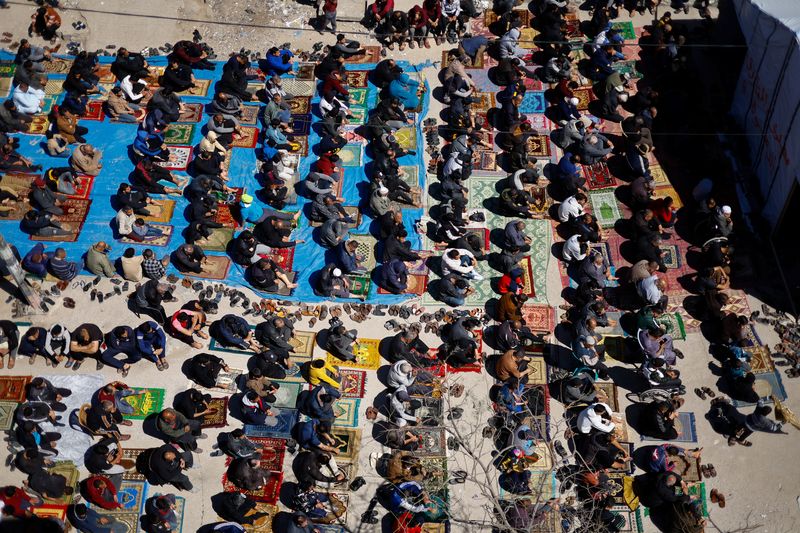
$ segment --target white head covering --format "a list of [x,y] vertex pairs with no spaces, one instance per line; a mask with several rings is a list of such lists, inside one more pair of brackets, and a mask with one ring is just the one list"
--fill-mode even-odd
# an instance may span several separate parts
[[338,268],[334,268],[332,272],[335,277],[341,277],[342,275],[342,271]]
[[579,104],[580,100],[576,97],[572,97],[569,99],[569,103],[576,106]]
[[732,209],[731,207],[727,205],[723,205],[721,209],[722,213],[726,215],[730,215],[732,213]]

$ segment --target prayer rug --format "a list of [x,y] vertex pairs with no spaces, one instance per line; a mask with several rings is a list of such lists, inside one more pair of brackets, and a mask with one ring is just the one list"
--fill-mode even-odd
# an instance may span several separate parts
[[80,473],[73,462],[61,460],[62,461],[55,461],[55,465],[47,470],[50,474],[59,474],[66,478],[66,487],[73,487],[76,491],[70,495],[65,495],[60,498],[43,498],[48,503],[53,503],[57,504],[68,505],[72,503],[74,495],[79,494],[78,489],[78,485],[80,478]]
[[285,92],[294,96],[313,97],[315,90],[315,84],[314,80],[303,80],[295,78],[285,78],[281,80],[281,84]]
[[[56,105],[58,98],[54,96],[45,96],[43,99],[44,102],[41,107],[42,109],[41,115],[49,115],[52,110],[54,105]],[[103,119],[98,119],[101,120]]]
[[234,229],[226,227],[211,229],[211,234],[207,239],[203,239],[196,241],[197,245],[201,246],[204,251],[214,251],[225,252],[227,248],[228,243],[233,239]]
[[696,458],[689,458],[679,455],[673,455],[669,454],[668,461],[674,462],[675,466],[674,471],[680,475],[685,482],[697,482],[701,481],[702,475],[700,468],[700,459]]
[[612,64],[612,68],[613,70],[622,74],[628,74],[634,79],[638,79],[642,77],[642,73],[637,70],[635,60],[626,60],[624,61],[617,61]]
[[674,205],[675,209],[680,209],[683,205],[682,201],[679,195],[675,189],[670,185],[662,185],[655,188],[652,198],[657,199],[665,198],[669,196],[674,200]]
[[[45,519],[46,518],[55,519],[63,524],[67,524],[67,514],[68,504],[52,504],[48,503],[33,507],[31,511],[35,516]],[[136,532],[135,528],[131,531]]]
[[[359,227],[362,219],[362,215],[359,206],[350,206],[346,205],[342,206],[344,210],[355,222],[347,224],[348,228],[353,229]],[[309,224],[313,227],[318,227],[322,226],[322,222],[312,221]]]
[[296,115],[291,115],[291,119],[289,125],[292,130],[291,136],[305,136],[310,135],[312,118],[310,114],[300,114]]
[[283,248],[273,249],[269,257],[281,268],[287,271],[292,271],[295,247],[287,247]]
[[527,367],[530,372],[528,375],[529,383],[534,384],[546,384],[548,381],[548,372],[546,363],[543,356],[532,356],[529,361]]
[[747,298],[747,295],[741,291],[726,291],[729,296],[729,300],[725,307],[725,310],[740,315],[750,316],[751,312]]
[[65,80],[61,79],[49,79],[46,84],[44,88],[45,94],[50,95],[58,95],[62,94],[63,90],[63,84]]
[[274,504],[277,502],[280,489],[283,479],[283,473],[271,471],[266,485],[257,491],[251,491],[239,488],[227,479],[227,473],[223,474],[222,482],[224,492],[238,492],[255,501],[264,502]]
[[93,188],[95,177],[87,175],[80,174],[76,176],[75,189],[75,193],[68,196],[72,198],[88,199]]
[[185,96],[190,97],[190,96],[203,97],[207,96],[208,91],[211,84],[213,80],[207,79],[195,79],[195,87],[176,93],[181,96]]
[[550,157],[552,153],[549,137],[546,135],[535,135],[528,138],[528,155],[539,157]]
[[474,92],[472,96],[473,100],[472,108],[476,110],[485,112],[492,108],[496,107],[495,101],[495,97],[494,93],[486,92]]
[[343,526],[337,525],[314,524],[314,528],[319,529],[320,533],[347,533],[349,530]]
[[[772,372],[755,374],[755,382],[752,387],[760,399],[767,403],[773,403],[772,397],[773,395],[780,401],[786,400],[787,396],[780,373],[776,371]],[[740,400],[733,399],[731,404],[737,407],[750,407],[757,404],[753,403]]]
[[751,372],[758,374],[773,372],[775,369],[774,363],[771,357],[770,351],[768,347],[759,345],[758,345],[744,347],[744,350],[749,354],[751,358],[749,363],[751,368]]
[[362,161],[363,145],[359,144],[345,144],[337,153],[341,162],[341,167],[362,167]]
[[[131,448],[123,447],[123,458],[134,462],[135,463],[138,456],[146,450],[143,448]],[[123,475],[123,480],[138,481],[146,481],[146,477],[139,473],[135,468],[124,472]]]
[[537,304],[525,304],[522,309],[522,315],[525,321],[525,325],[534,332],[539,333],[552,333],[555,326],[555,309],[547,305]]
[[615,21],[612,25],[612,29],[614,29],[626,40],[633,40],[637,38],[632,21]]
[[[84,115],[80,116],[80,120],[99,121],[103,121],[105,117],[104,106],[104,101],[90,101],[86,107],[86,112]],[[46,114],[48,112],[43,110]]]
[[590,165],[582,165],[583,173],[586,179],[587,187],[592,190],[616,186],[616,180],[610,173],[607,164],[603,161]]
[[527,115],[533,129],[538,132],[547,132],[553,129],[553,123],[544,114],[540,113],[533,113]]
[[367,377],[366,371],[341,368],[339,371],[338,379],[340,383],[340,391],[342,398],[363,398],[365,393],[365,388]]
[[364,64],[377,63],[381,61],[381,57],[380,52],[382,48],[381,46],[364,46],[365,53],[360,55],[353,55],[345,58],[345,63],[358,64]]
[[291,147],[290,150],[294,153],[303,156],[308,156],[309,152],[308,136],[290,136],[290,143]]
[[381,364],[381,358],[378,347],[381,340],[375,339],[358,338],[354,350],[356,358],[354,361],[342,361],[338,358],[330,354],[327,355],[326,359],[329,364],[366,370],[377,370]]
[[366,144],[367,140],[359,134],[357,130],[358,126],[348,124],[342,128],[342,135],[345,139],[347,143],[355,143]]
[[360,399],[343,399],[341,398],[336,400],[333,406],[333,411],[336,418],[333,425],[336,427],[358,427]]
[[680,312],[668,312],[663,315],[663,319],[667,320],[672,325],[671,334],[674,340],[685,340],[686,336],[686,329],[683,317]]
[[32,379],[32,376],[0,376],[0,400],[18,402],[23,402],[25,399],[26,391],[26,387]]
[[215,383],[216,387],[212,389],[203,387],[202,385],[196,384],[192,385],[194,386],[208,390],[213,390],[218,393],[217,388],[222,388],[232,393],[237,392],[238,388],[237,384],[240,376],[245,372],[244,370],[231,367],[229,371],[222,370],[218,375]]
[[[419,275],[409,274],[407,278],[407,288],[400,294],[421,295],[425,293],[427,289],[428,279],[428,275]],[[378,294],[395,294],[381,287],[378,287]]]
[[[599,398],[598,400],[609,405],[614,412],[619,412],[618,390],[616,386],[613,382],[595,381],[594,386],[598,393]],[[605,395],[605,399],[600,399],[601,394]]]
[[623,217],[622,216],[614,193],[614,189],[610,188],[606,189],[601,189],[587,192],[592,206],[592,212],[597,219],[600,226],[604,228],[608,228],[613,227],[617,220]]
[[141,241],[131,239],[127,237],[122,237],[118,240],[123,243],[140,245],[158,247],[167,246],[170,242],[174,227],[166,224],[151,223],[150,226],[163,232],[160,236],[148,237]]
[[519,108],[519,112],[523,114],[534,113],[540,114],[545,112],[547,105],[544,92],[532,91],[527,91],[524,96]]
[[349,460],[355,462],[357,458],[358,450],[360,449],[361,433],[360,429],[337,427],[331,428],[331,435],[335,441],[335,448],[340,452],[335,456],[337,460],[341,459],[345,461]]
[[[13,173],[8,173],[0,178],[0,185],[13,191],[15,195],[22,199],[28,198],[32,188],[32,182],[40,176],[37,174]],[[12,203],[14,210],[10,211],[6,219],[9,220],[21,220],[30,208],[30,204],[25,201]]]
[[316,332],[295,330],[293,339],[288,342],[293,345],[295,350],[291,355],[294,360],[299,358],[306,359],[312,359],[316,337]]
[[58,57],[52,57],[49,61],[45,61],[42,63],[45,68],[45,72],[49,74],[68,74],[68,73],[72,66],[73,60],[71,59],[66,59]]
[[295,78],[299,80],[315,80],[314,71],[316,63],[299,63],[296,73]]
[[365,108],[355,107],[357,108],[350,108],[350,113],[353,118],[348,120],[349,125],[357,126],[366,124],[367,116],[367,112]]
[[258,128],[250,127],[242,127],[242,132],[240,136],[235,136],[231,145],[231,147],[238,148],[244,148],[251,149],[255,147],[258,141],[258,136],[259,132]]
[[665,266],[670,269],[679,269],[682,265],[681,253],[677,245],[673,244],[661,244],[660,248],[663,254],[662,257]]
[[134,394],[126,397],[126,402],[134,408],[134,412],[123,416],[127,419],[134,420],[143,420],[149,415],[160,412],[163,407],[163,402],[165,395],[165,390],[161,388],[147,388],[133,387]]
[[191,144],[193,140],[195,125],[186,123],[171,123],[164,131],[165,143],[172,145],[182,145]]
[[205,429],[210,428],[219,428],[227,426],[227,416],[229,397],[223,397],[221,398],[212,398],[208,403],[209,408],[218,410],[215,413],[204,415],[203,421],[201,427]]
[[417,187],[420,185],[419,180],[419,168],[416,166],[410,166],[404,165],[399,167],[404,173],[400,176],[403,182],[407,184],[411,187]]
[[477,154],[479,155],[478,160],[473,163],[476,170],[480,170],[493,172],[498,171],[497,158],[497,153],[493,151],[481,151]]
[[405,150],[412,151],[416,150],[417,144],[417,131],[415,127],[409,126],[398,129],[394,134],[400,147]]
[[267,437],[254,437],[248,436],[249,439],[263,448],[267,453],[262,454],[261,459],[264,468],[271,471],[282,471],[286,448],[286,439]]
[[411,262],[407,262],[407,267],[410,274],[427,276],[429,274],[430,270],[427,265],[427,260],[431,254],[426,251],[418,251],[421,257],[417,260]]
[[75,198],[67,198],[62,206],[63,209],[74,209],[73,213],[66,213],[57,217],[62,224],[68,225],[72,233],[68,235],[44,236],[37,236],[31,235],[30,240],[36,241],[59,242],[72,242],[76,241],[82,229],[88,214],[91,203],[91,200],[87,200]]
[[157,164],[165,169],[181,171],[186,170],[192,158],[192,146],[180,146],[174,145],[169,147],[169,160],[165,162],[158,162]]
[[278,380],[270,380],[275,384],[280,386],[278,390],[275,393],[276,400],[272,405],[279,408],[296,408],[297,398],[303,388],[302,383],[280,381]]
[[610,511],[614,514],[623,517],[624,523],[619,531],[622,533],[643,533],[643,525],[640,510],[632,511],[630,509],[627,505],[615,505],[610,508]]
[[34,115],[32,122],[28,126],[27,134],[36,135],[43,135],[49,130],[50,126],[50,122],[46,115]]
[[368,71],[362,70],[347,70],[345,78],[346,83],[349,87],[358,88],[366,88],[368,84]]
[[420,457],[444,457],[447,455],[446,432],[444,428],[440,427],[415,427],[413,432],[420,436],[422,441],[419,449],[415,450],[414,454]]
[[191,272],[185,272],[184,274],[191,277],[202,278],[207,279],[222,280],[226,278],[232,261],[227,257],[223,256],[206,256],[208,261],[203,266],[203,270],[199,275]]
[[180,114],[177,122],[182,123],[196,123],[200,122],[203,116],[203,104],[199,103],[184,103],[184,109]]
[[446,365],[447,372],[454,373],[481,373],[483,368],[481,363],[476,361],[472,363],[456,367],[457,366]]
[[292,98],[287,100],[286,100],[291,114],[306,114],[310,112],[311,106],[310,101],[312,97],[304,96],[296,96]]
[[[674,425],[678,435],[676,439],[673,439],[669,442],[697,442],[697,436],[695,424],[695,415],[691,412],[679,412]],[[661,442],[664,440],[644,436],[640,436],[641,441],[646,442]]]
[[652,165],[648,168],[656,186],[663,185],[669,185],[670,183],[666,174],[663,169],[660,165]]
[[[273,533],[272,522],[274,517],[280,512],[278,506],[276,505],[263,502],[255,502],[254,512],[259,513],[264,513],[267,515],[251,524],[243,524],[244,530],[248,533]],[[219,517],[219,521],[223,521],[223,519]]]
[[265,424],[261,425],[252,425],[248,424],[244,425],[244,432],[249,437],[270,437],[286,439],[291,438],[291,429],[297,423],[298,417],[298,413],[296,409],[286,408],[277,408],[273,406],[272,410],[275,415],[267,418]]
[[98,512],[112,514],[116,519],[117,515],[128,513],[139,513],[143,511],[142,507],[147,496],[147,490],[148,486],[144,480],[125,480],[124,478],[117,492],[118,500],[122,507],[111,510],[103,510],[97,508]]
[[[476,57],[474,64],[469,61],[465,64],[465,68],[470,69],[482,69],[484,66],[484,60],[483,56],[479,57]],[[439,68],[444,69],[449,66],[449,51],[442,51],[441,67]]]
[[247,126],[256,126],[258,122],[258,118],[260,110],[259,106],[245,105],[241,107],[241,114],[239,118],[240,124]]
[[522,269],[523,275],[523,280],[524,294],[532,298],[535,297],[535,288],[533,278],[533,273],[531,260],[530,256],[525,256],[517,265]]
[[367,103],[368,88],[353,88],[349,90],[350,96],[350,101],[349,106],[351,107],[355,106],[362,107],[366,107]]
[[13,81],[12,78],[0,78],[0,97],[8,97],[10,94]]
[[593,92],[592,87],[581,87],[573,90],[574,96],[580,100],[576,108],[581,111],[585,111],[589,109],[590,102],[597,99]]
[[609,266],[614,266],[614,261],[613,256],[611,252],[611,248],[608,242],[601,242],[599,243],[590,243],[589,248],[593,251],[602,255],[605,260]]
[[0,431],[5,431],[10,429],[14,421],[14,417],[15,411],[18,406],[18,402],[4,400],[0,402]]
[[[487,251],[489,251],[491,245],[490,238],[490,229],[483,227],[466,227],[465,229],[467,234],[472,234],[476,236],[481,240],[482,246],[481,248]],[[447,244],[436,243],[434,246],[435,249],[440,251],[448,248]]]
[[366,234],[351,234],[349,239],[358,243],[356,254],[361,256],[364,258],[362,264],[368,271],[372,271],[376,267],[377,263],[375,257],[375,248],[377,241],[372,235]]
[[13,61],[9,60],[0,61],[0,78],[13,78],[17,65]]

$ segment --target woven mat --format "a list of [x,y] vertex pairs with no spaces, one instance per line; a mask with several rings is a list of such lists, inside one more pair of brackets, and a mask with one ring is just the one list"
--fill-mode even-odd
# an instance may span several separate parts
[[545,97],[544,92],[532,91],[525,92],[525,94],[519,108],[519,112],[525,114],[531,113],[540,114],[544,113],[547,107],[547,103]]
[[150,223],[149,225],[154,228],[161,230],[163,234],[153,237],[148,237],[141,241],[134,240],[127,237],[121,237],[119,241],[126,244],[139,245],[151,247],[163,247],[168,245],[171,239],[174,229],[172,225],[157,223]]
[[183,96],[188,96],[205,97],[207,94],[212,81],[208,79],[195,79],[194,84],[196,86],[185,91],[177,92],[178,95]]
[[382,46],[364,46],[365,51],[366,53],[362,55],[355,55],[344,58],[346,63],[355,64],[366,64],[377,63],[381,61],[381,57],[380,53]]
[[527,367],[531,371],[528,375],[529,383],[534,384],[544,384],[548,383],[548,371],[546,363],[543,356],[532,356],[529,361]]
[[257,491],[250,491],[238,488],[233,483],[228,481],[227,474],[223,474],[222,482],[224,492],[239,492],[243,494],[248,498],[256,501],[274,504],[277,502],[280,490],[283,480],[283,472],[271,472],[266,485]]
[[215,251],[226,252],[228,244],[233,238],[235,230],[234,228],[226,227],[212,229],[209,238],[197,240],[196,244],[200,246],[205,251]]
[[333,411],[336,418],[334,422],[334,427],[348,427],[355,428],[359,426],[359,419],[360,399],[354,398],[341,398],[336,400],[333,406]]
[[335,440],[335,447],[340,452],[336,455],[336,459],[355,461],[357,458],[359,448],[360,450],[361,434],[361,429],[334,427],[331,430],[331,435]]
[[172,123],[164,130],[165,142],[166,144],[177,145],[182,145],[191,144],[193,140],[195,128],[195,124],[187,123],[182,124],[180,123]]
[[372,235],[366,234],[350,234],[349,239],[358,243],[356,254],[360,255],[364,257],[363,265],[368,271],[372,271],[377,265],[375,257],[375,248],[377,241]]
[[363,398],[365,393],[365,389],[367,377],[367,372],[362,370],[358,370],[342,368],[339,371],[340,392],[343,398]]
[[78,494],[78,485],[80,478],[80,473],[72,461],[56,461],[54,466],[48,469],[49,474],[60,474],[66,478],[66,487],[73,487],[76,491],[71,495],[65,495],[60,498],[45,498],[46,503],[66,505],[71,504],[75,495]]
[[275,407],[284,408],[295,408],[298,396],[303,388],[303,383],[272,380],[273,383],[280,386],[275,394],[276,400],[271,404]]
[[[407,278],[407,288],[401,293],[404,294],[415,295],[420,296],[425,293],[427,289],[428,279],[428,275],[419,275],[409,274]],[[395,294],[387,290],[382,287],[378,287],[378,294]]]
[[60,222],[68,225],[71,229],[72,233],[68,235],[46,236],[39,236],[31,235],[30,240],[36,241],[59,242],[72,242],[76,241],[88,216],[89,211],[92,201],[90,200],[74,198],[67,198],[61,207],[65,210],[70,208],[74,209],[74,213],[61,215],[57,217]]
[[587,187],[592,190],[610,187],[614,187],[616,184],[616,180],[610,173],[607,164],[603,161],[590,165],[583,165],[582,168],[586,181]]
[[197,278],[207,279],[222,280],[226,278],[229,268],[230,270],[231,261],[228,257],[220,256],[207,256],[208,262],[203,267],[204,270],[199,275],[191,272],[185,272],[184,275]]
[[260,109],[259,106],[245,105],[241,107],[241,114],[239,118],[240,124],[247,126],[256,126],[258,122],[258,117]]
[[581,87],[573,90],[574,95],[579,101],[578,105],[576,106],[578,110],[583,111],[588,110],[590,102],[597,99],[593,92],[592,87]]
[[151,205],[147,206],[147,210],[151,212],[150,216],[142,217],[146,222],[160,222],[163,224],[169,223],[172,219],[172,215],[175,211],[175,200],[165,200],[158,200],[159,205]]
[[32,379],[32,376],[0,376],[0,400],[16,402],[20,402],[24,401],[26,392],[26,387]]
[[184,109],[180,114],[177,122],[188,123],[197,123],[202,119],[204,106],[200,103],[184,103]]
[[375,339],[358,338],[354,351],[356,358],[354,361],[342,361],[336,357],[330,354],[327,355],[326,359],[329,364],[366,370],[377,370],[381,364],[381,358],[378,347],[381,340]]
[[597,219],[600,226],[604,228],[612,228],[618,219],[622,218],[619,206],[614,193],[614,189],[609,188],[590,191],[588,193],[593,213]]
[[212,398],[209,402],[209,408],[218,410],[213,414],[204,416],[201,427],[205,429],[210,428],[216,428],[225,427],[227,424],[227,417],[229,397],[225,397],[221,398]]
[[22,201],[13,204],[14,208],[5,219],[10,220],[22,220],[26,212],[31,209],[27,199],[32,189],[32,182],[39,176],[36,174],[14,173],[6,173],[0,180],[0,185],[11,189]]
[[555,312],[553,307],[541,304],[525,304],[522,309],[522,314],[527,327],[533,331],[539,333],[552,333],[555,326]]
[[192,158],[193,151],[192,146],[183,146],[173,145],[169,147],[170,156],[169,154],[169,160],[165,162],[157,162],[156,164],[168,170],[176,170],[181,171],[186,170]]
[[258,128],[250,127],[241,127],[241,135],[237,137],[235,135],[231,147],[235,148],[242,148],[251,149],[255,147],[258,141],[259,132]]
[[[695,415],[691,412],[679,412],[678,417],[675,421],[674,427],[678,433],[677,439],[673,439],[669,442],[697,442],[697,436],[695,422]],[[644,442],[660,442],[663,440],[644,436],[640,436],[641,440]]]
[[605,399],[598,398],[598,400],[609,405],[614,412],[619,412],[618,390],[615,384],[611,382],[596,381],[594,385],[599,395],[601,392],[605,395]]
[[[101,101],[90,101],[87,105],[85,114],[80,116],[80,120],[99,121],[103,121],[105,117],[104,107],[104,103]],[[43,112],[47,113],[48,111],[43,109]]]
[[[361,226],[362,216],[359,206],[342,206],[347,215],[351,217],[355,222],[353,223],[348,223],[347,226],[350,230]],[[322,226],[323,222],[311,221],[310,222],[311,227],[318,227]]]
[[[767,403],[773,403],[771,398],[773,395],[780,401],[784,401],[788,398],[784,387],[780,373],[776,371],[772,372],[755,374],[755,381],[753,388],[760,399]],[[737,407],[750,407],[757,404],[734,399],[731,404]]]
[[291,438],[291,430],[298,420],[298,412],[296,409],[284,408],[277,408],[273,407],[272,409],[274,416],[267,418],[265,424],[261,425],[252,425],[246,424],[244,427],[245,434],[249,437],[269,437],[285,439]]
[[342,167],[362,167],[362,157],[364,146],[361,144],[345,144],[337,153],[340,159]]
[[134,394],[126,397],[126,402],[134,408],[134,412],[123,416],[127,419],[134,420],[142,420],[152,414],[160,412],[163,407],[163,403],[165,395],[165,389],[159,388],[143,388],[133,387]]
[[14,401],[2,400],[4,401],[0,401],[0,431],[5,431],[10,429],[14,421],[14,414],[19,404]]

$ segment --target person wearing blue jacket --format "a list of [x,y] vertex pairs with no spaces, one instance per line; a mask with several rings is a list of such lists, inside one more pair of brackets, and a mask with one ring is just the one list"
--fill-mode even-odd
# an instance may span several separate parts
[[139,325],[135,330],[136,345],[140,354],[145,358],[155,363],[158,369],[162,371],[170,367],[166,360],[166,336],[164,330],[154,321],[147,321]]
[[[105,339],[106,349],[101,356],[102,361],[112,367],[122,371],[123,377],[127,377],[131,364],[139,361],[143,357],[137,350],[136,336],[133,330],[130,326],[118,326],[105,335]],[[115,357],[123,353],[126,357],[122,362]]]
[[357,253],[358,243],[354,240],[344,240],[334,248],[334,259],[337,265],[345,274],[354,273],[361,273],[366,272],[366,268],[361,263],[365,258]]
[[245,350],[250,349],[254,349],[253,340],[253,333],[245,319],[239,316],[232,314],[228,314],[213,323],[210,328],[210,333],[215,340],[224,346],[235,347]]
[[278,76],[292,72],[293,64],[291,60],[294,55],[289,49],[280,49],[276,47],[272,47],[268,51],[264,61],[262,63],[261,67],[267,78]]
[[408,269],[405,263],[398,259],[394,259],[383,266],[382,273],[382,285],[391,292],[396,294],[400,294],[404,292],[408,285]]
[[169,154],[169,150],[165,142],[164,134],[160,132],[149,133],[145,130],[139,129],[136,134],[133,144],[133,150],[143,157],[149,157],[164,161],[168,160]]

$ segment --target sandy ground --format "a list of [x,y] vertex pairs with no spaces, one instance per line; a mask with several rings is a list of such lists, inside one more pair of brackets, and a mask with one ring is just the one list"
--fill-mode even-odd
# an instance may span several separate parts
[[[88,50],[102,49],[110,43],[136,50],[190,37],[192,29],[198,28],[220,57],[241,48],[264,51],[270,46],[291,40],[294,47],[305,48],[323,38],[315,31],[300,31],[314,8],[289,2],[285,7],[269,3],[220,0],[159,2],[146,0],[134,3],[124,0],[84,1],[68,0],[63,4],[69,8],[63,14],[65,39],[78,41]],[[712,507],[708,531],[743,531],[787,533],[800,530],[797,499],[800,494],[800,480],[795,454],[797,435],[791,426],[788,435],[754,434],[752,448],[728,447],[723,437],[714,433],[704,416],[709,404],[689,392],[683,410],[696,413],[697,431],[705,462],[714,463],[719,477],[707,481],[707,491],[716,487],[727,495],[727,508]],[[481,531],[480,525],[460,522],[464,520],[485,521],[490,493],[497,484],[487,481],[481,470],[490,462],[488,441],[481,441],[480,432],[491,412],[486,393],[492,381],[486,374],[461,373],[450,377],[451,383],[464,383],[467,392],[461,399],[450,399],[451,405],[464,407],[465,416],[453,426],[472,445],[479,462],[463,451],[448,453],[450,470],[463,469],[471,473],[468,483],[451,487],[451,511],[457,520],[452,531]],[[200,443],[206,451],[197,458],[201,468],[189,471],[197,492],[181,494],[188,499],[183,528],[187,533],[216,520],[209,498],[220,491],[225,460],[208,456],[218,430],[208,430],[210,438]],[[106,331],[119,324],[137,325],[140,321],[126,309],[122,297],[113,297],[101,305],[90,303],[87,294],[73,287],[65,293],[79,302],[76,311],[68,311],[58,305],[49,314],[30,318],[34,323],[45,327],[58,321],[72,327],[90,319]],[[369,484],[351,495],[347,523],[353,529],[380,481],[369,463],[369,455],[381,449],[371,436],[372,424],[363,418],[363,410],[384,387],[372,372],[360,408],[362,436],[358,472]],[[146,361],[137,365],[126,380],[130,386],[165,387],[167,405],[175,394],[191,386],[189,380],[180,373],[180,362],[196,352],[173,341],[168,352],[173,366],[162,374]],[[704,385],[713,387],[716,380],[709,370],[708,342],[697,332],[678,344],[687,357],[679,364],[688,390]],[[30,2],[10,1],[11,9],[3,11],[0,30],[14,32],[14,41],[23,36],[33,6]],[[546,275],[550,305],[557,307],[562,301],[558,265],[551,259]],[[367,338],[384,338],[383,318],[374,317],[361,324],[345,323]],[[33,375],[40,373],[71,374],[62,367],[54,372],[39,361],[33,367],[21,359],[14,370],[3,370],[2,374]],[[435,49],[392,52],[392,56],[413,61],[438,60],[440,53]],[[153,447],[159,442],[141,432],[141,423],[135,423],[128,447]],[[784,379],[789,405],[798,413],[799,381]],[[551,400],[551,420],[556,434],[563,432],[560,404]],[[340,12],[362,13],[363,2],[340,2]],[[233,368],[244,368],[246,360],[238,355],[226,355],[225,359]],[[758,325],[758,332],[764,342],[772,344],[777,340],[765,326]],[[22,475],[3,471],[4,483],[20,483]],[[192,291],[179,287],[176,295],[181,303],[193,297]],[[363,27],[342,21],[339,30],[363,32]],[[11,317],[10,303],[0,301],[0,317]],[[107,367],[99,373],[110,381],[120,376]],[[434,68],[423,70],[433,87],[437,85]],[[306,319],[296,329],[319,331],[324,322],[310,328]],[[73,31],[71,22],[83,20],[88,29]],[[432,101],[430,115],[437,116],[441,105]],[[431,334],[423,334],[423,340],[432,345],[438,344]],[[94,373],[91,361],[79,372]],[[100,284],[106,293],[113,286],[106,280]],[[648,518],[644,520],[646,531],[655,530]],[[414,2],[403,0],[396,5],[407,8]],[[628,403],[620,388],[621,409]],[[761,303],[751,299],[750,308],[757,309]],[[636,444],[640,439],[631,429],[631,440]],[[364,526],[360,531],[376,531],[378,527]],[[287,480],[292,478],[291,469],[286,465]],[[219,314],[227,312],[224,300]],[[315,355],[324,356],[324,352],[317,347]],[[358,40],[369,41],[367,36],[359,35]],[[178,306],[169,304],[168,313]]]

